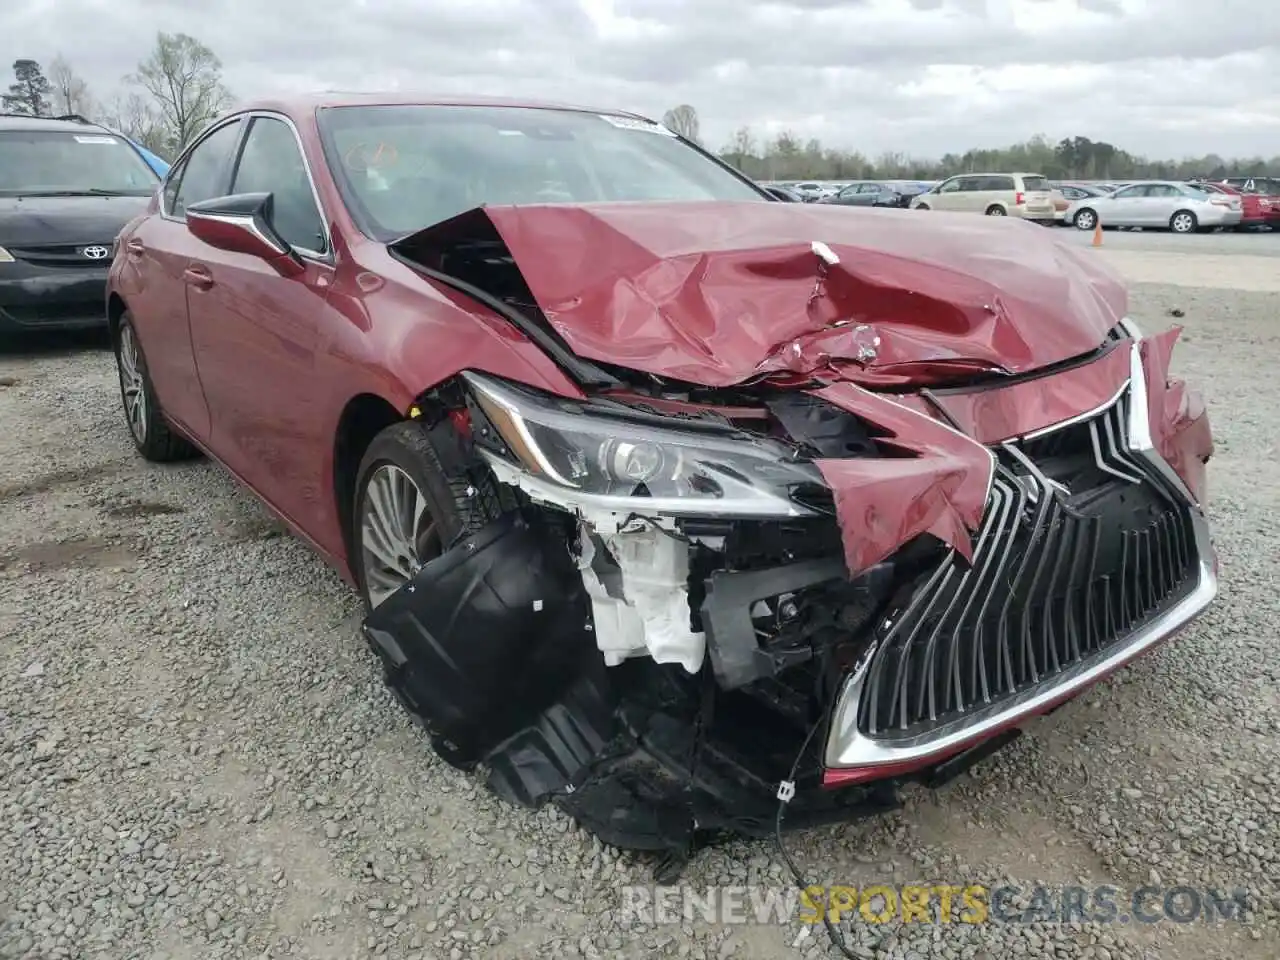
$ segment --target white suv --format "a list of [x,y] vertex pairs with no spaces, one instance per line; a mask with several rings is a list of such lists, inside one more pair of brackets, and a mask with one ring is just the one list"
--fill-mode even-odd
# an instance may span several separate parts
[[998,174],[973,173],[954,176],[942,181],[912,201],[911,209],[981,213],[990,216],[1014,216],[1047,223],[1054,223],[1055,213],[1051,189],[1044,175],[1026,173]]

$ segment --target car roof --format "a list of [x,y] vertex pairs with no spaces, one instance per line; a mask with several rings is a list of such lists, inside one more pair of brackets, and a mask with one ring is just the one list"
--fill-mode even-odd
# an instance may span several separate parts
[[411,106],[473,106],[565,110],[630,117],[638,119],[651,119],[630,111],[524,98],[471,96],[402,92],[360,92],[322,91],[317,92],[253,100],[238,104],[232,113],[256,110],[278,112],[290,115],[304,115],[329,107],[352,106],[384,106],[388,105]]
[[72,132],[83,132],[86,127],[111,132],[107,128],[76,115],[55,118],[5,113],[0,113],[0,130],[46,130]]

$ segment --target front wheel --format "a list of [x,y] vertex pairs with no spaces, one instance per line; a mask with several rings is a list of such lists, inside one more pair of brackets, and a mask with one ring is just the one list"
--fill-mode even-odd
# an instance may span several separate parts
[[1096,213],[1090,209],[1086,208],[1078,211],[1074,217],[1074,224],[1077,229],[1084,230],[1092,230],[1097,226],[1098,220]]
[[157,399],[143,352],[129,314],[125,313],[120,320],[113,339],[123,407],[129,429],[137,450],[146,460],[154,462],[169,462],[194,457],[197,453],[194,447],[172,430],[165,418]]
[[473,533],[501,514],[505,503],[491,474],[469,469],[456,434],[446,423],[430,431],[418,421],[404,421],[385,428],[371,442],[359,467],[352,516],[352,567],[367,609],[371,611],[414,577],[423,564],[441,554],[458,536]]
[[1196,216],[1189,211],[1177,211],[1171,218],[1169,225],[1171,232],[1182,234],[1195,233],[1198,227],[1198,222]]
[[926,211],[930,210],[929,204],[922,203],[917,205],[912,209]]

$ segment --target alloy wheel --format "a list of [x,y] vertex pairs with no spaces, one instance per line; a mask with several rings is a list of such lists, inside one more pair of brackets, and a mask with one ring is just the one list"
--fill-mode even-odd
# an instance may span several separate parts
[[406,471],[393,464],[382,464],[370,475],[361,502],[360,532],[363,581],[371,607],[377,607],[416,575],[423,564],[441,552],[440,537],[423,493]]
[[1080,212],[1075,216],[1074,221],[1075,225],[1080,229],[1087,230],[1093,229],[1095,222],[1095,216],[1091,211],[1085,210]]
[[1190,233],[1194,228],[1195,221],[1191,214],[1187,213],[1178,213],[1173,219],[1172,228],[1175,232],[1184,233]]
[[145,443],[147,438],[147,398],[141,357],[131,325],[124,323],[119,330],[118,367],[126,416],[133,436],[139,444]]

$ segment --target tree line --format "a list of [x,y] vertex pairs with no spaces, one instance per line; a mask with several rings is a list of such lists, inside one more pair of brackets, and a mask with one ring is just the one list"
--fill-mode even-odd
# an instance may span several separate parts
[[[1113,179],[1280,175],[1280,157],[1228,158],[1214,154],[1177,160],[1144,158],[1108,143],[1078,136],[1052,142],[1042,134],[1002,149],[974,149],[929,160],[891,152],[873,158],[858,151],[824,147],[818,139],[803,140],[787,130],[766,139],[744,125],[719,151],[720,157],[749,176],[760,180],[938,179],[959,173],[980,171],[1037,172],[1052,178]],[[222,62],[208,46],[185,33],[159,33],[150,52],[106,100],[99,100],[69,62],[60,53],[49,62],[47,73],[36,59],[17,59],[13,64],[14,81],[0,98],[2,112],[47,116],[77,114],[108,125],[168,160],[177,155],[211,120],[233,103],[234,97],[222,80]],[[692,105],[682,103],[663,114],[664,125],[695,143],[702,143],[698,113]]]
[[[940,179],[964,172],[1035,172],[1053,179],[1184,179],[1194,177],[1260,176],[1280,175],[1280,155],[1272,157],[1229,158],[1216,154],[1178,159],[1154,159],[1136,155],[1111,144],[1079,136],[1065,138],[1055,143],[1041,133],[1023,142],[998,149],[971,149],[961,154],[949,153],[939,158],[920,158],[893,151],[872,157],[858,151],[825,147],[817,138],[804,141],[787,130],[770,138],[759,137],[750,127],[743,126],[718,151],[720,158],[756,180]],[[693,107],[684,104],[664,114],[664,125],[700,144],[698,115]]]
[[166,159],[173,159],[210,121],[234,102],[233,96],[222,80],[222,63],[209,47],[188,34],[159,32],[150,53],[138,63],[135,70],[121,78],[120,86],[107,99],[98,99],[70,62],[60,54],[51,60],[46,71],[38,60],[21,58],[13,63],[14,81],[0,97],[0,111],[33,116],[58,116],[74,114],[105,124]]

